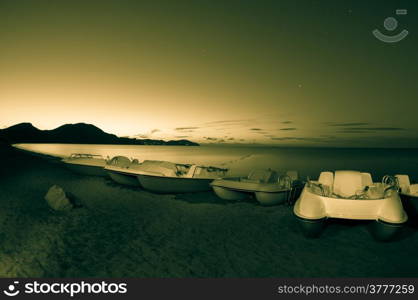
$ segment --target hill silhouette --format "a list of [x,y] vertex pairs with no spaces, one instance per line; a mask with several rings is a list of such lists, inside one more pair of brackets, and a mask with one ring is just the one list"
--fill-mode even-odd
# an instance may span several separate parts
[[116,135],[107,133],[94,125],[82,123],[72,124],[66,124],[52,130],[41,130],[35,127],[30,123],[21,123],[4,129],[0,130],[0,141],[10,144],[23,143],[61,143],[84,144],[114,144],[137,145],[175,145],[198,146],[199,144],[186,140],[174,140],[168,141],[148,139],[138,139],[122,137],[117,137]]

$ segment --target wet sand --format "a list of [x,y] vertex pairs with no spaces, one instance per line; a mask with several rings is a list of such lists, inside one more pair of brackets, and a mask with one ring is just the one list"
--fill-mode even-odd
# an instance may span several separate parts
[[[253,202],[229,203],[222,201],[210,192],[178,195],[157,195],[138,189],[121,186],[108,179],[77,175],[68,170],[58,161],[32,155],[0,146],[0,153],[3,160],[0,170],[0,277],[364,277],[374,276],[381,277],[418,277],[418,236],[416,228],[407,226],[397,240],[385,243],[375,241],[368,231],[368,222],[331,221],[319,239],[306,239],[300,232],[290,206],[262,207]],[[49,187],[56,183],[72,194],[83,207],[65,213],[51,211],[43,198]]]

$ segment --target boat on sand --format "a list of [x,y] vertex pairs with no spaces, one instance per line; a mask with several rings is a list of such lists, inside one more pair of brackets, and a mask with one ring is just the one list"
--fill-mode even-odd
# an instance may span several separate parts
[[373,220],[372,233],[375,238],[381,240],[387,240],[392,238],[406,222],[408,217],[403,208],[397,189],[395,182],[391,177],[385,176],[381,182],[373,182],[370,173],[363,173],[356,171],[347,171],[343,170],[332,172],[321,172],[318,181],[308,181],[294,207],[294,213],[301,225],[302,230],[306,236],[313,237],[319,236],[324,226],[325,222],[328,218],[334,218],[356,220]]
[[408,175],[395,175],[396,180],[397,178],[397,183],[399,187],[399,191],[405,209],[412,222],[418,224],[418,184],[411,184],[410,179]]
[[227,169],[208,166],[203,166],[188,164],[181,164],[165,161],[150,161],[146,160],[134,171],[140,184],[143,188],[156,193],[180,193],[210,191],[210,183],[215,179],[226,175]]
[[107,162],[104,168],[107,173],[111,179],[118,183],[123,185],[134,186],[140,186],[138,181],[135,173],[132,172],[141,165],[137,159],[130,159],[124,156],[116,156]]
[[418,198],[418,184],[412,184],[411,185],[410,180],[408,175],[395,175],[395,176],[397,179],[400,190],[400,194],[411,198]]
[[289,202],[292,195],[292,191],[295,184],[297,182],[298,176],[296,171],[289,171],[283,175],[279,175],[276,171],[269,169],[265,170],[254,170],[246,177],[238,177],[217,179],[212,182],[211,185],[216,195],[224,200],[235,201],[243,200],[253,195],[260,204],[263,205],[269,206],[283,203],[287,201]]
[[106,176],[106,172],[104,170],[107,160],[103,156],[99,155],[79,153],[73,153],[67,158],[62,159],[62,161],[66,167],[74,172],[85,175],[96,176]]

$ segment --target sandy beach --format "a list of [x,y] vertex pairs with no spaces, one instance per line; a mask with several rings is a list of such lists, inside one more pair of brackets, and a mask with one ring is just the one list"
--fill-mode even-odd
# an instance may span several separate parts
[[[0,171],[0,277],[364,277],[418,277],[418,257],[415,252],[418,247],[417,229],[408,225],[394,242],[376,242],[368,231],[368,222],[353,222],[331,221],[319,239],[307,239],[300,232],[290,206],[262,207],[255,202],[226,203],[210,192],[204,193],[173,195],[157,195],[138,189],[121,186],[106,178],[80,176],[69,171],[57,160],[39,157],[1,146],[3,161]],[[66,213],[51,211],[44,199],[47,190],[56,183],[75,197],[82,206]]]

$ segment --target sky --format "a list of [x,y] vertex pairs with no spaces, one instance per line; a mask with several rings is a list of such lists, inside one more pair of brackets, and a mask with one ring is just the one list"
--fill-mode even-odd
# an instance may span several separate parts
[[[418,30],[418,1],[371,1],[286,0],[262,1],[232,0],[120,1],[0,0],[0,129],[22,122],[29,122],[41,129],[52,129],[64,124],[81,122],[93,124],[107,132],[129,137],[166,139],[187,139],[203,143],[265,144],[298,146],[399,147],[418,147],[417,97],[418,93]],[[408,29],[409,35],[397,43],[384,43],[371,34],[376,29],[389,37],[397,34]],[[384,22],[389,16],[398,21],[396,30],[385,29]],[[396,15],[396,9],[407,9],[407,15]]]

